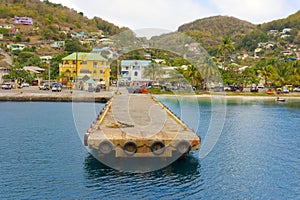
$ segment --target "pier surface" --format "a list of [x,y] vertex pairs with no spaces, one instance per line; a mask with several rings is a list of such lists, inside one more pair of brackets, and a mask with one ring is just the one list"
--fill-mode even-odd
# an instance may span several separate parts
[[167,108],[149,94],[129,94],[124,90],[121,95],[117,95],[110,100],[100,113],[87,133],[85,137],[85,144],[91,149],[98,150],[100,154],[107,154],[113,152],[116,157],[126,157],[130,156],[137,157],[171,157],[175,151],[180,154],[184,154],[191,150],[199,149],[200,145],[200,137],[198,136]]

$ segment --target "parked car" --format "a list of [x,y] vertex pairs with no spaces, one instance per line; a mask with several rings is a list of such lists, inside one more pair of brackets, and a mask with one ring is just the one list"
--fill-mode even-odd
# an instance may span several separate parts
[[94,92],[95,88],[93,86],[89,86],[88,88],[88,92]]
[[283,87],[282,89],[282,93],[289,93],[289,89],[287,87]]
[[147,88],[144,88],[140,89],[139,93],[149,93],[149,90]]
[[293,85],[285,85],[284,87],[288,89],[290,93],[291,92],[293,91]]
[[256,85],[256,84],[253,83],[250,88],[250,92],[258,92],[259,89],[258,88]]
[[50,85],[48,84],[42,83],[44,84],[40,85],[39,89],[42,90],[50,90]]
[[229,86],[225,86],[224,89],[224,91],[231,91],[231,87]]
[[25,83],[25,82],[21,84],[21,87],[29,87],[29,83]]
[[53,91],[51,92],[61,92],[62,88],[62,86],[58,83],[54,83],[56,84],[52,84],[51,90]]
[[276,88],[276,94],[281,94],[282,92],[282,88]]
[[293,90],[293,92],[300,92],[300,85],[299,87],[295,87]]
[[259,89],[263,89],[264,87],[264,85],[262,84],[258,84],[257,87]]
[[96,86],[95,88],[95,92],[100,92],[101,87],[100,86]]
[[6,82],[8,83],[3,83],[1,87],[3,89],[7,90],[8,89],[12,89],[11,83]]

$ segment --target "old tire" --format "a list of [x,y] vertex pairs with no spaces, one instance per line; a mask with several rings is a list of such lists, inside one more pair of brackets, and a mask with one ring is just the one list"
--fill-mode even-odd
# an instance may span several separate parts
[[160,155],[164,153],[165,149],[165,144],[161,141],[154,141],[151,145],[150,147],[153,154],[156,155]]
[[112,152],[113,150],[113,145],[110,141],[104,140],[106,141],[102,141],[99,145],[98,148],[100,153],[104,154],[108,154]]
[[84,135],[84,145],[87,146],[88,146],[88,139],[89,135],[90,134],[86,133]]
[[176,147],[177,152],[180,154],[184,154],[188,153],[191,149],[190,143],[188,141],[184,140],[183,140],[179,142],[178,143]]
[[137,151],[138,148],[136,143],[132,141],[129,141],[125,143],[123,147],[124,153],[129,156],[133,156]]

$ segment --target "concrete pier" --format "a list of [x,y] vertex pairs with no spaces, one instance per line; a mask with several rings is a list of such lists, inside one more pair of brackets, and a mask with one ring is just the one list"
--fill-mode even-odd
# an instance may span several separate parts
[[122,90],[121,95],[116,95],[110,100],[99,114],[85,135],[85,143],[89,148],[98,152],[100,157],[102,155],[112,154],[116,157],[172,157],[173,154],[180,155],[186,154],[191,150],[196,150],[200,148],[200,138],[194,132],[166,107],[159,102],[151,94],[129,94]]

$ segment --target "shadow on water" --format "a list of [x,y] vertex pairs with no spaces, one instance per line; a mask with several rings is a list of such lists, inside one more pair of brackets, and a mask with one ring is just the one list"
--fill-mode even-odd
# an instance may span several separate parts
[[[195,177],[195,178],[200,176],[200,172],[201,166],[198,159],[190,155],[189,155],[185,157],[187,158],[177,160],[171,164],[159,170],[158,170],[151,172],[143,173],[146,174],[151,174],[152,176],[156,176],[160,177],[165,176],[186,176]],[[85,159],[84,167],[87,173],[89,179],[97,179],[102,177],[113,176],[132,175],[135,173],[125,172],[119,171],[109,167],[100,162],[90,154]]]

